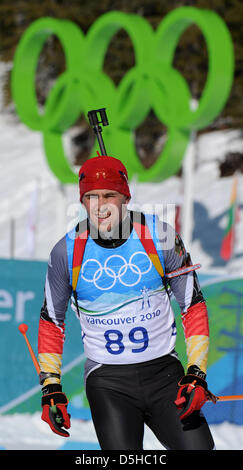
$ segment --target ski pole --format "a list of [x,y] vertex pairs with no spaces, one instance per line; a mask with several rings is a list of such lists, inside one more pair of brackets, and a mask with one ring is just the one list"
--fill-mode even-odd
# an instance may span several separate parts
[[[32,348],[28,339],[26,335],[26,333],[28,329],[28,325],[21,323],[18,328],[21,333],[24,337],[26,342],[32,359],[36,370],[38,375],[40,375],[40,371],[41,372],[39,364]],[[51,407],[50,407],[53,412],[53,413],[57,414],[57,415],[56,419],[59,424],[62,424],[63,420],[62,416],[59,415],[57,409],[56,404],[55,406],[54,401],[55,400],[51,399]]]
[[[206,400],[209,402],[217,403],[219,401],[230,401],[243,400],[243,395],[229,395],[225,396],[215,396],[215,401],[213,401],[210,399]],[[184,397],[182,397],[178,399],[173,402],[178,406],[182,405],[186,400],[186,398]]]
[[23,323],[19,325],[18,328],[21,334],[23,335],[30,353],[31,357],[38,375],[40,374],[40,367],[33,350],[28,339],[26,335],[27,329],[28,331],[28,326],[25,324]]
[[243,400],[243,395],[230,395],[228,396],[222,396],[216,397],[216,401],[228,401]]

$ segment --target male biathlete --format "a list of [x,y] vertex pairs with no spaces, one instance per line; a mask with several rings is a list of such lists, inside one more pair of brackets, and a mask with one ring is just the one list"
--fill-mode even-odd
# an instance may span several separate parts
[[[45,286],[45,296],[39,323],[38,356],[41,369],[40,380],[42,387],[42,419],[47,422],[55,433],[69,437],[70,417],[67,410],[68,400],[61,386],[61,367],[65,331],[64,322],[69,300],[81,323],[83,345],[86,358],[84,380],[93,421],[101,449],[106,450],[143,449],[144,423],[150,428],[158,439],[169,450],[213,450],[214,442],[201,408],[206,401],[214,398],[207,388],[206,375],[209,336],[207,307],[200,288],[195,270],[167,279],[165,275],[192,263],[179,235],[175,233],[171,226],[161,221],[155,216],[128,210],[127,206],[130,196],[126,169],[120,160],[106,156],[98,156],[87,160],[80,169],[79,176],[80,200],[87,212],[87,220],[82,221],[56,244],[50,254]],[[174,314],[170,304],[171,292],[180,306],[187,350],[187,369],[186,374],[175,350],[176,328]]]

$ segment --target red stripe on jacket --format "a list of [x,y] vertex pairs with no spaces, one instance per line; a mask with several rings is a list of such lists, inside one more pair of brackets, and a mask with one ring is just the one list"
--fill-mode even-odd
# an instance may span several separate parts
[[53,323],[42,319],[41,318],[39,322],[38,339],[38,354],[45,353],[50,353],[63,354],[63,347],[65,336],[64,332],[65,328],[64,323],[62,328],[58,327]]
[[209,331],[208,316],[207,307],[205,302],[199,302],[188,308],[186,313],[182,314],[182,319],[185,336],[185,339],[195,335],[202,335],[209,336]]

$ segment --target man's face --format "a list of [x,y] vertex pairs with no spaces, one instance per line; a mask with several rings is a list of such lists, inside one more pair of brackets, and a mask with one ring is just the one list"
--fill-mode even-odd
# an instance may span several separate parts
[[128,204],[129,200],[126,196],[116,191],[112,190],[100,189],[88,191],[84,194],[82,202],[86,209],[90,220],[97,229],[101,232],[109,232],[120,223],[125,213],[127,204]]

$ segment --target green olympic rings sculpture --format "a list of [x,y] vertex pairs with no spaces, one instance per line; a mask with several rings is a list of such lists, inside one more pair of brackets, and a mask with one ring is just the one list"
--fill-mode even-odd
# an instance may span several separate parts
[[[175,174],[180,167],[191,135],[191,131],[201,129],[210,124],[221,112],[228,98],[233,81],[234,61],[233,47],[230,34],[223,20],[215,13],[208,10],[191,7],[180,7],[170,12],[162,21],[155,32],[144,18],[136,15],[115,11],[104,14],[91,26],[85,37],[79,27],[70,21],[47,18],[38,19],[25,31],[16,49],[12,74],[12,93],[19,118],[30,128],[43,133],[45,153],[51,170],[62,183],[74,183],[78,178],[65,154],[62,134],[73,125],[83,112],[86,116],[90,109],[106,108],[111,125],[105,128],[105,143],[109,154],[121,159],[128,169],[129,179],[136,173],[139,181],[161,181]],[[176,47],[182,34],[192,24],[196,24],[202,32],[206,41],[209,60],[207,79],[196,110],[191,109],[191,94],[187,83],[181,74],[173,66],[173,60]],[[53,34],[57,36],[63,47],[66,63],[66,69],[57,79],[47,98],[43,113],[39,110],[36,97],[35,76],[40,53],[47,38]],[[151,109],[167,128],[167,140],[161,153],[152,167],[145,169],[136,153],[133,135],[135,130],[144,120]],[[136,65],[128,71],[116,87],[111,79],[102,72],[106,51],[112,38],[120,29],[124,29],[132,40]]]

